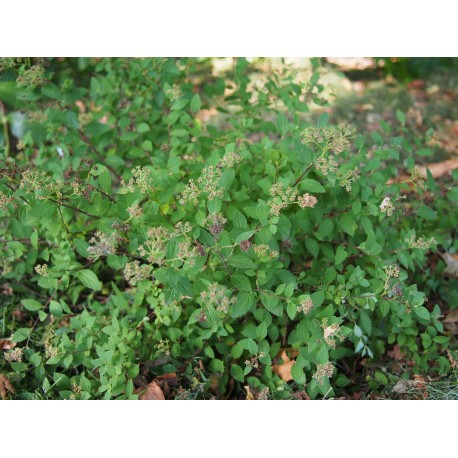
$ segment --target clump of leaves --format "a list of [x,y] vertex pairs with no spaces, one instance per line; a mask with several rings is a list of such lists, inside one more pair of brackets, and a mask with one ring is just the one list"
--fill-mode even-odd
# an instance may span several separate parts
[[[0,182],[2,252],[1,281],[12,298],[3,319],[4,337],[11,337],[21,355],[3,357],[0,367],[20,398],[137,398],[141,386],[156,387],[157,376],[171,373],[194,382],[180,393],[209,392],[221,397],[261,392],[258,398],[286,398],[296,391],[312,398],[332,396],[350,382],[346,361],[380,357],[394,343],[407,350],[417,370],[445,373],[451,368],[446,353],[450,340],[443,332],[440,307],[428,303],[411,278],[424,267],[427,255],[439,245],[448,250],[454,245],[451,230],[436,231],[438,204],[449,218],[456,216],[457,187],[440,190],[431,175],[424,177],[415,171],[415,149],[402,164],[399,153],[407,148],[405,140],[374,135],[374,142],[368,145],[349,124],[332,125],[326,113],[313,125],[305,117],[308,100],[320,101],[319,63],[313,62],[309,85],[297,84],[292,73],[270,74],[262,87],[250,81],[247,61],[239,58],[227,78],[203,78],[199,71],[208,64],[197,59],[100,59],[92,62],[93,74],[88,85],[77,86],[68,71],[47,72],[44,86],[15,84],[13,107],[43,116],[27,115],[26,128],[14,148],[4,148]],[[402,168],[414,171],[404,183],[395,180]]]

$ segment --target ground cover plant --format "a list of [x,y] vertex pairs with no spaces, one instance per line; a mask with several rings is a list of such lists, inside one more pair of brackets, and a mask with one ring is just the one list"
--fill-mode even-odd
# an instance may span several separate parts
[[[430,380],[454,380],[457,359],[453,329],[444,326],[444,316],[453,317],[458,305],[456,239],[458,190],[455,172],[436,180],[426,164],[433,154],[429,142],[434,130],[410,127],[407,115],[398,108],[392,126],[385,122],[370,131],[331,108],[323,77],[327,64],[315,58],[305,70],[283,65],[278,68],[238,58],[223,72],[215,73],[211,59],[61,59],[3,58],[0,62],[0,106],[3,131],[0,141],[0,242],[2,247],[0,263],[0,394],[3,399],[317,399],[341,397],[394,386],[394,397],[414,392],[423,398]],[[389,353],[395,354],[401,373],[382,364]]]

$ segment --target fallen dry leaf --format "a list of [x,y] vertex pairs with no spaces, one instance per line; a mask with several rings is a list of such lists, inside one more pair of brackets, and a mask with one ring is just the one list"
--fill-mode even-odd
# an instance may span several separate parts
[[1,288],[2,295],[3,294],[8,296],[12,296],[13,294],[13,290],[8,283],[4,283]]
[[310,400],[310,398],[306,391],[299,391],[297,392],[292,393],[292,397],[298,400]]
[[421,396],[424,398],[428,398],[428,393],[427,389],[426,380],[423,376],[416,374],[413,376],[413,380],[409,380],[401,379],[397,382],[393,388],[393,392],[400,394],[405,394],[412,390],[421,392]]
[[418,167],[424,176],[426,177],[426,168],[428,168],[434,178],[439,178],[445,175],[458,168],[458,158],[453,158],[444,161],[433,163],[427,164],[426,166],[422,166]]
[[[426,167],[427,167],[434,178],[439,178],[449,173],[458,168],[458,158],[454,158],[443,161],[434,163],[430,163],[425,166],[419,166],[418,168],[424,177],[427,177]],[[410,175],[406,174],[402,174],[396,178],[392,178],[387,181],[387,184],[390,184],[404,182],[409,179]]]
[[4,374],[0,374],[0,397],[4,400],[8,398],[8,393],[12,394],[16,393],[9,379]]
[[139,400],[165,400],[165,397],[163,392],[155,380],[152,381],[152,382],[145,387],[141,388],[137,390],[137,394],[139,394]]
[[16,343],[11,341],[11,338],[7,338],[7,339],[0,340],[0,350],[8,350],[13,349],[16,345]]
[[456,257],[456,255],[452,255],[448,253],[439,253],[446,264],[446,267],[443,272],[444,274],[450,277],[458,278],[458,260]]
[[446,120],[443,128],[435,132],[432,139],[430,141],[431,144],[439,146],[449,153],[456,154],[458,150],[458,121]]
[[403,352],[401,350],[399,345],[395,345],[392,351],[388,351],[387,354],[390,357],[397,360],[401,360],[405,358],[406,354]]
[[454,335],[458,335],[458,309],[454,309],[449,311],[447,315],[443,320],[444,327]]
[[255,400],[253,393],[250,391],[250,387],[247,385],[245,386],[244,386],[246,393],[246,400]]
[[209,390],[213,393],[217,395],[219,394],[219,383],[220,377],[216,374],[210,374],[209,379],[210,381]]
[[295,361],[296,360],[291,360],[287,355],[285,351],[283,351],[281,355],[281,359],[283,360],[283,363],[278,365],[273,365],[272,368],[273,372],[280,376],[283,380],[287,382],[291,380],[293,380],[293,378],[291,374],[291,369]]
[[457,369],[458,367],[458,360],[456,360],[450,350],[447,349],[446,351],[448,359],[449,359],[451,366],[453,369]]
[[81,100],[77,100],[75,103],[75,104],[79,110],[80,113],[84,113],[86,112],[86,108],[84,104]]
[[408,392],[411,388],[412,386],[412,381],[402,379],[397,382],[393,388],[393,392],[397,393],[398,394],[404,394]]
[[170,387],[176,387],[178,384],[178,379],[176,373],[170,373],[159,376],[158,375],[155,379],[159,386],[163,391],[164,395],[168,397],[170,393],[172,388]]
[[343,70],[365,70],[370,68],[374,68],[377,66],[375,61],[373,58],[361,57],[327,57],[326,60],[332,64],[337,66]]

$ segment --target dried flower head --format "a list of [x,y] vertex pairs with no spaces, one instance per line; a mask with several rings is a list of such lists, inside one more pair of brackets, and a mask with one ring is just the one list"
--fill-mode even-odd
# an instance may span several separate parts
[[306,315],[313,309],[313,303],[310,297],[307,297],[301,301],[299,306],[297,307],[297,311],[299,312],[303,312],[305,316]]
[[263,258],[261,257],[266,257],[273,258],[278,257],[279,253],[275,250],[272,250],[268,245],[264,244],[255,244],[257,245],[253,245],[253,248],[258,257]]
[[330,174],[330,173],[335,174],[338,172],[338,164],[334,159],[333,157],[329,155],[330,156],[323,156],[319,158],[315,161],[315,168],[321,172],[322,174],[326,176]]
[[149,228],[147,232],[147,239],[144,244],[140,245],[138,250],[140,255],[147,258],[150,263],[162,264],[165,257],[165,252],[166,248],[170,235],[167,229],[162,226],[157,226],[159,227]]
[[245,365],[248,367],[254,368],[258,368],[259,366],[258,356],[254,356],[250,359],[245,361]]
[[139,218],[143,213],[143,209],[137,204],[133,204],[133,205],[127,208],[127,210],[130,216],[130,218]]
[[395,208],[389,196],[386,196],[382,202],[380,206],[381,213],[382,212],[387,214],[387,216],[392,216],[393,212],[394,212]]
[[220,213],[211,213],[205,218],[204,223],[204,224],[208,229],[211,234],[215,236],[221,233],[227,221],[227,219],[223,217],[224,216]]
[[41,264],[43,265],[37,264],[34,269],[37,274],[43,276],[43,277],[47,277],[48,275],[48,265],[46,264]]
[[191,204],[196,205],[200,202],[199,201],[198,199],[201,193],[200,189],[198,188],[192,179],[190,179],[183,192],[181,193],[179,201],[181,205],[185,206],[188,203],[193,203]]
[[403,294],[403,288],[401,284],[402,283],[396,283],[391,289],[388,293],[388,297],[401,297]]
[[116,252],[116,246],[118,239],[115,233],[109,233],[109,234],[97,231],[94,238],[93,236],[88,242],[92,245],[87,250],[91,258],[96,259],[112,254]]
[[22,70],[16,80],[17,86],[20,87],[31,87],[40,86],[44,85],[46,81],[45,74],[45,68],[40,65],[34,65],[29,68]]
[[283,237],[282,240],[281,244],[281,248],[284,250],[288,250],[294,245],[289,237]]
[[23,353],[22,349],[18,348],[12,349],[14,350],[9,351],[4,354],[4,359],[8,362],[22,362],[23,357]]
[[226,287],[217,283],[213,283],[208,286],[207,290],[201,292],[200,296],[203,304],[207,309],[211,311],[215,309],[221,312],[226,313],[228,312],[230,306],[236,302],[236,297],[230,295],[231,293]]
[[318,364],[317,369],[314,375],[313,374],[313,379],[314,379],[321,385],[323,384],[325,379],[328,378],[332,377],[334,371],[334,367],[332,363],[328,362],[323,364]]
[[188,222],[184,222],[180,221],[175,225],[175,229],[171,235],[177,237],[182,235],[184,236],[193,230],[191,224]]
[[286,203],[290,203],[294,201],[297,195],[297,190],[284,184],[283,182],[279,182],[272,185],[270,189],[270,194],[272,197],[279,196],[282,202]]
[[416,236],[412,235],[412,236],[405,238],[405,243],[406,241],[408,247],[412,249],[429,249],[436,245],[437,243],[436,238],[432,237],[428,240],[427,240],[422,237],[416,238]]
[[58,355],[58,351],[57,347],[55,347],[53,343],[54,337],[54,332],[52,328],[48,328],[44,334],[43,339],[43,343],[45,350],[45,356],[48,360],[49,359],[56,357]]
[[152,276],[150,275],[151,267],[148,265],[141,265],[137,260],[130,263],[127,263],[124,269],[124,277],[133,287],[140,281],[147,279]]
[[279,216],[282,209],[287,207],[287,206],[295,201],[297,194],[297,190],[293,188],[288,186],[281,182],[272,185],[270,189],[270,194],[273,198],[269,202],[270,210],[270,214],[275,216]]
[[216,167],[212,166],[208,166],[203,169],[201,175],[197,180],[201,191],[207,195],[208,200],[212,200],[216,198],[222,198],[224,194],[224,189],[219,185],[219,181],[222,173],[220,169]]
[[349,140],[355,136],[356,132],[355,128],[351,125],[342,123],[337,126],[328,125],[323,127],[315,127],[311,126],[306,128],[301,134],[302,138],[302,143],[307,144],[314,144],[321,145],[336,154],[338,154],[349,148],[350,144]]
[[242,159],[241,158],[237,153],[233,152],[227,152],[220,161],[219,164],[220,167],[228,168],[232,168],[235,164],[239,163]]
[[251,243],[249,240],[244,240],[240,242],[240,249],[244,252],[248,251],[251,247],[252,244]]
[[301,196],[298,197],[297,201],[298,205],[302,208],[312,208],[316,205],[317,201],[317,199],[313,196],[312,196],[307,193],[306,193]]
[[335,323],[328,325],[328,321],[327,318],[323,318],[322,322],[322,326],[324,333],[324,338],[326,342],[331,348],[335,349],[336,345],[336,339],[342,342],[346,338],[341,335],[341,329],[339,324]]
[[186,260],[187,261],[189,265],[195,265],[194,260],[190,259],[188,259],[193,257],[198,256],[198,253],[195,246],[194,246],[192,241],[188,239],[188,240],[183,241],[178,243],[178,251],[176,257],[184,261]]
[[385,271],[386,276],[392,278],[399,278],[400,272],[400,268],[396,265],[392,264],[392,265],[385,266],[383,267]]
[[167,339],[161,339],[155,346],[158,352],[159,353],[167,355],[170,355],[170,347],[171,347],[169,339],[165,338]]
[[137,166],[132,170],[133,176],[127,183],[123,180],[121,182],[121,188],[118,192],[121,194],[125,194],[132,193],[138,190],[144,195],[148,190],[153,191],[154,189],[150,175],[150,170],[145,167],[141,167]]
[[19,186],[22,189],[24,189],[30,192],[36,191],[40,191],[45,189],[47,184],[50,182],[50,178],[44,171],[40,171],[32,167],[25,170],[21,173],[21,180]]
[[418,187],[423,190],[426,190],[425,177],[422,172],[418,167],[414,167],[414,168],[410,170],[410,176],[409,181],[414,184]]
[[360,175],[359,170],[357,167],[348,171],[344,174],[339,175],[340,181],[340,186],[344,187],[348,193],[349,191],[350,193],[352,183],[358,180]]

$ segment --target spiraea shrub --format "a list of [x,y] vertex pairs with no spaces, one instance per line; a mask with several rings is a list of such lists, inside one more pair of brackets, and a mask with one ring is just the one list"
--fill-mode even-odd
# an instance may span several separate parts
[[[453,219],[458,195],[456,187],[439,188],[430,174],[425,178],[415,166],[422,139],[413,142],[382,132],[369,136],[346,124],[334,125],[326,112],[317,118],[308,114],[310,103],[323,104],[320,61],[313,61],[308,75],[287,69],[256,74],[245,59],[238,59],[224,75],[212,76],[208,60],[188,59],[2,59],[1,87],[4,132],[0,173],[1,313],[3,352],[0,364],[4,397],[83,399],[136,398],[136,388],[163,374],[178,373],[177,398],[239,397],[249,389],[271,399],[288,398],[293,392],[306,391],[311,398],[331,397],[356,382],[348,367],[381,359],[394,344],[408,354],[413,372],[443,374],[451,368],[446,352],[450,342],[440,323],[441,310],[434,300],[452,294],[434,272],[418,287],[414,279],[424,278],[428,255],[440,248],[455,249]],[[379,371],[374,383],[388,384],[387,376]],[[409,178],[400,180],[402,170]]]

